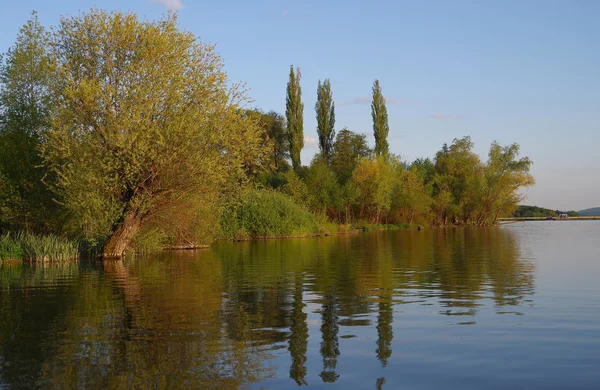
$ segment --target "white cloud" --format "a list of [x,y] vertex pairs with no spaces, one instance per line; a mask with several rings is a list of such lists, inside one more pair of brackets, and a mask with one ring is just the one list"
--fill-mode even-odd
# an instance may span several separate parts
[[166,7],[167,9],[172,10],[179,10],[183,8],[183,3],[179,0],[152,0],[153,3],[157,3],[162,5]]
[[407,104],[412,102],[409,99],[401,98],[386,97],[386,103],[389,104]]
[[[340,103],[339,107],[340,106],[361,105],[370,105],[372,102],[372,96],[362,96],[360,97],[356,97],[344,102]],[[404,104],[411,103],[410,99],[401,98],[385,97],[387,104]]]
[[287,8],[282,11],[282,15],[283,17],[287,17],[288,15],[288,10]]
[[355,105],[359,105],[370,104],[371,102],[371,98],[369,97],[356,97],[346,101],[345,101],[339,104],[340,106]]
[[450,114],[436,113],[430,116],[434,119],[443,120],[458,119],[462,119],[463,117],[462,115],[454,114]]
[[310,148],[316,149],[318,146],[318,141],[316,138],[309,136],[305,136],[304,141],[305,147]]

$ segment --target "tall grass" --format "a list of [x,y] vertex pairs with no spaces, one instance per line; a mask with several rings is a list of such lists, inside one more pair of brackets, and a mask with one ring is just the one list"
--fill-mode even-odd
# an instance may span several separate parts
[[20,232],[18,233],[6,233],[0,236],[0,261],[15,260],[19,260],[27,262],[62,262],[79,258],[79,245],[77,241],[65,239],[54,235],[45,235],[27,234]]
[[11,235],[9,232],[4,234],[0,235],[0,262],[4,261],[13,260],[22,260],[25,254],[23,249],[19,242],[16,239],[15,235]]

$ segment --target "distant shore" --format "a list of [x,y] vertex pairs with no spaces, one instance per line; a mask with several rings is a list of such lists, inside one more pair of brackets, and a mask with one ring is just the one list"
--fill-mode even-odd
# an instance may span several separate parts
[[577,217],[570,217],[566,219],[548,219],[545,217],[515,217],[499,218],[498,220],[499,222],[508,221],[573,221],[573,220],[577,221],[596,220],[600,220],[600,216],[581,216]]

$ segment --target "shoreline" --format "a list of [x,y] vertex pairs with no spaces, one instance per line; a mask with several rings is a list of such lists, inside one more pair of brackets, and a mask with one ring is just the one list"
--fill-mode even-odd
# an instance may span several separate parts
[[[257,241],[265,241],[289,239],[326,237],[334,235],[342,235],[357,234],[363,232],[387,230],[405,230],[424,231],[425,227],[418,225],[414,225],[406,226],[365,224],[364,226],[328,233],[281,236],[271,236],[247,238],[217,238],[212,242],[226,241],[234,243]],[[533,222],[546,221],[544,218],[505,218],[499,219],[498,223],[488,226],[462,225],[430,226],[429,229],[466,228],[481,228],[500,227],[520,222]],[[14,259],[0,259],[0,266],[4,265],[27,264],[31,265],[42,264],[61,264],[81,261],[83,257],[79,256],[70,259],[55,261],[45,259],[37,261]],[[189,251],[210,249],[212,244],[173,246],[168,246],[156,251],[156,253],[163,252]],[[600,217],[572,217],[565,221],[600,221]],[[110,258],[104,258],[100,256],[90,256],[97,261],[112,260],[120,259],[122,257]],[[142,253],[137,253],[134,255],[142,255]]]

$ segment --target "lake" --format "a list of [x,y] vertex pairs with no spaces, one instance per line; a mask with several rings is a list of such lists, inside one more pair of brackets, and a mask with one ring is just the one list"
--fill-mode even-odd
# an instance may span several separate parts
[[102,263],[86,262],[44,266],[0,265],[0,388],[259,388],[292,389],[306,385],[312,388],[428,389],[455,388],[600,389],[600,222],[519,222],[497,228],[458,228],[417,231],[382,231],[313,238],[214,244],[211,249],[192,252],[174,252]]

